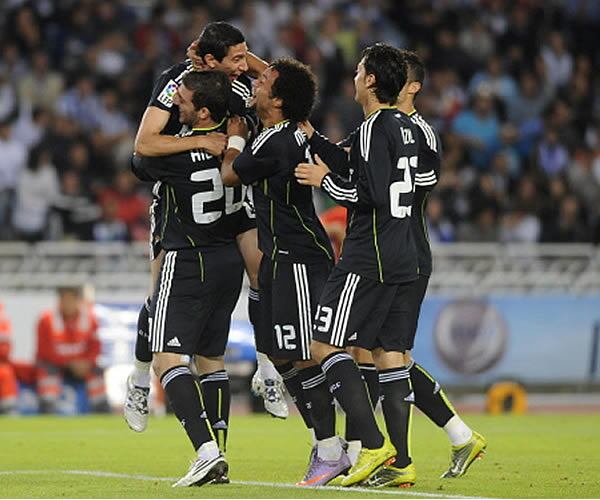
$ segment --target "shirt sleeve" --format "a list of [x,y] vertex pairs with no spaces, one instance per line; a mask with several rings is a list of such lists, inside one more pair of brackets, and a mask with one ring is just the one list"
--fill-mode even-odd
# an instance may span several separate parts
[[138,155],[134,155],[132,159],[132,171],[140,180],[147,181],[154,181],[159,180],[164,181],[171,176],[172,173],[170,165],[169,156],[159,157],[147,157]]
[[[269,136],[267,131],[266,136],[259,135],[252,143],[247,145],[242,153],[234,160],[233,169],[244,185],[250,185],[260,180],[273,176],[277,171],[279,166],[278,155],[277,153],[278,149],[275,143],[277,136],[273,134]],[[279,147],[279,155],[285,155],[285,149]]]
[[172,77],[172,70],[168,70],[163,72],[156,82],[153,89],[150,99],[148,103],[148,107],[152,106],[157,107],[163,110],[170,112],[173,106],[173,98],[177,90],[178,85]]
[[51,322],[49,316],[45,315],[40,318],[37,327],[37,359],[61,366],[64,364],[64,360],[62,356],[59,355],[55,348],[55,344],[52,340]]
[[389,183],[392,167],[387,136],[384,129],[375,122],[368,126],[361,127],[359,146],[356,152],[359,156],[358,169],[359,173],[356,185],[332,171],[326,175],[322,183],[322,188],[327,192],[329,196],[343,206],[348,208],[365,207],[379,207],[385,205],[389,202]]
[[416,122],[419,142],[418,167],[415,176],[415,185],[417,189],[428,191],[432,191],[439,179],[441,163],[441,142],[439,136],[435,130],[426,123],[422,123]]
[[332,172],[344,177],[348,177],[349,175],[350,166],[347,152],[340,146],[332,143],[325,137],[315,130],[309,142],[312,155],[317,154],[328,166]]

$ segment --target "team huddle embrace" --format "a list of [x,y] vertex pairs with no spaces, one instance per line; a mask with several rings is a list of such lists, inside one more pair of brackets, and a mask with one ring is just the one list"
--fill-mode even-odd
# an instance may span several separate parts
[[[409,447],[412,410],[414,404],[447,433],[452,446],[451,465],[442,477],[460,477],[485,450],[486,440],[463,423],[433,377],[411,358],[419,313],[433,265],[424,219],[427,195],[439,180],[442,147],[436,131],[415,111],[414,100],[424,81],[424,67],[416,54],[379,43],[365,49],[355,71],[355,99],[365,112],[362,125],[337,145],[315,131],[309,120],[316,97],[317,82],[310,68],[293,59],[279,59],[268,64],[248,52],[243,34],[228,23],[210,23],[188,50],[188,60],[165,71],[157,82],[138,131],[132,169],[140,179],[154,182],[150,242],[152,285],[138,322],[135,368],[129,378],[125,414],[129,426],[138,433],[147,427],[150,372],[152,366],[198,457],[174,487],[229,482],[226,449],[230,399],[229,382],[223,361],[233,310],[239,298],[245,271],[250,284],[248,312],[254,330],[258,368],[252,384],[273,416],[286,419],[288,411],[282,391],[287,390],[315,441],[301,486],[412,486],[417,479]],[[348,211],[346,236],[338,262],[313,204],[313,188],[318,188]],[[346,436],[336,436],[336,400],[346,416]],[[381,401],[387,434],[381,432],[373,411]]]

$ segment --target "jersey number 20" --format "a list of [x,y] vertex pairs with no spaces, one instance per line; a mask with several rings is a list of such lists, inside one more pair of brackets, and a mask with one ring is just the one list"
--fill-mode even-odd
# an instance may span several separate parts
[[240,201],[234,202],[235,190],[231,187],[224,187],[221,179],[220,170],[216,168],[204,170],[193,172],[189,179],[194,182],[202,182],[211,181],[213,188],[209,191],[201,192],[197,193],[192,196],[192,209],[194,221],[199,224],[208,224],[213,222],[220,218],[223,214],[223,210],[218,210],[206,211],[205,204],[221,199],[225,194],[225,214],[229,215],[236,212],[242,208],[245,196],[246,186],[241,186],[242,190],[242,195]]

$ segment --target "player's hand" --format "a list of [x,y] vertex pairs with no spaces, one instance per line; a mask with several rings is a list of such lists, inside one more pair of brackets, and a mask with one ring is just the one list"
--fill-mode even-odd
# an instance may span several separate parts
[[249,131],[248,126],[244,118],[238,116],[234,116],[228,119],[227,132],[228,136],[239,136],[247,140]]
[[321,186],[323,179],[330,171],[329,167],[322,161],[318,155],[315,155],[316,164],[304,163],[299,163],[295,169],[295,175],[299,184],[317,187]]
[[193,41],[188,47],[186,51],[186,55],[192,62],[195,70],[203,71],[209,69],[202,59],[197,53],[198,43],[197,39]]
[[307,136],[309,140],[311,139],[313,134],[314,134],[315,130],[310,121],[306,120],[306,121],[298,123],[298,126],[302,132],[304,132]]
[[86,377],[90,372],[92,367],[91,362],[83,360],[76,360],[69,363],[68,366],[69,369],[75,377],[82,379]]
[[223,152],[226,146],[227,142],[227,137],[225,134],[217,132],[213,132],[202,136],[196,136],[198,140],[198,149],[202,149],[214,156],[220,156]]

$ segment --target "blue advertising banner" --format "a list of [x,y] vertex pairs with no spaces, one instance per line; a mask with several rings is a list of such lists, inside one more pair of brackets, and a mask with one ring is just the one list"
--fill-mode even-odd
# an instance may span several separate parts
[[443,384],[487,384],[502,378],[514,378],[526,383],[575,383],[588,381],[594,365],[598,363],[598,331],[600,327],[600,296],[544,295],[511,295],[460,300],[429,296],[423,304],[413,356]]

